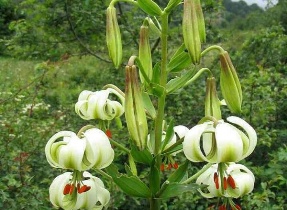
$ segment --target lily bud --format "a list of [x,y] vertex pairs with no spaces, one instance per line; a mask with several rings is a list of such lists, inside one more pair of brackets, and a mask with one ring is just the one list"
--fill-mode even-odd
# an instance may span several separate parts
[[[149,79],[152,80],[152,61],[150,45],[149,40],[149,27],[145,25],[142,25],[140,29],[140,33],[139,52],[139,58],[143,67],[144,70]],[[142,75],[140,74],[141,81],[144,82],[144,79]]]
[[[76,176],[75,173],[69,172],[60,175],[55,178],[52,183],[49,189],[49,195],[51,203],[57,208],[68,209],[103,209],[108,203],[110,199],[110,195],[109,191],[105,189],[103,182],[98,178],[94,176],[87,172],[84,172],[82,176]],[[72,191],[67,193],[66,192],[67,190]],[[82,177],[79,181],[78,177]]]
[[107,9],[106,16],[107,17],[106,22],[106,40],[109,53],[110,56],[116,68],[118,68],[121,63],[122,59],[122,45],[120,29],[117,21],[117,17],[116,10],[114,6],[110,5]]
[[161,30],[158,28],[150,17],[148,17],[145,19],[148,23],[149,27],[151,33],[150,34],[152,38],[157,38],[161,36]]
[[[95,128],[86,130],[83,134],[83,138],[79,138],[74,132],[68,131],[61,131],[52,136],[47,143],[45,148],[45,152],[47,160],[52,167],[58,168],[75,170],[80,171],[84,171],[93,168],[101,169],[106,167],[110,165],[113,160],[114,156],[114,152],[112,148],[109,140],[105,133],[99,129]],[[63,140],[59,141],[60,137]]]
[[184,42],[192,61],[195,64],[199,63],[201,55],[201,42],[205,42],[205,27],[203,15],[200,3],[200,0],[184,0],[183,22],[182,24],[183,30],[183,34]]
[[211,78],[207,78],[206,92],[205,103],[205,116],[210,116],[214,117],[219,120],[220,119],[221,119],[220,101],[218,98],[216,90],[215,78],[213,77]]
[[246,167],[244,165],[232,163],[228,163],[226,168],[222,174],[217,175],[217,180],[214,179],[214,175],[220,172],[218,164],[214,164],[197,178],[196,183],[200,185],[207,185],[207,192],[203,192],[199,187],[199,191],[203,197],[209,198],[218,197],[228,197],[236,198],[240,197],[249,193],[253,190],[254,186],[255,178],[252,172]]
[[128,129],[131,136],[132,140],[134,140],[137,146],[142,150],[146,147],[146,144],[148,132],[148,128],[146,115],[143,102],[142,95],[139,84],[138,79],[137,70],[135,65],[131,66],[126,66],[126,78],[125,101],[125,116],[127,124]]
[[143,11],[152,16],[160,16],[162,12],[161,8],[153,1],[151,0],[137,0],[138,5]]
[[221,71],[220,78],[220,83],[222,94],[229,109],[234,113],[240,113],[241,111],[242,97],[242,92],[240,83],[235,69],[230,58],[229,54],[225,51],[225,52],[221,53],[220,56]]
[[[219,120],[215,126],[215,122],[206,122],[202,124],[197,125],[190,129],[185,136],[183,144],[183,151],[187,159],[194,162],[200,162],[204,161],[213,163],[230,162],[236,162],[241,160],[245,158],[250,155],[253,151],[257,143],[257,136],[255,131],[248,123],[241,119],[237,117],[232,116],[227,118],[228,123],[223,121],[224,120]],[[242,128],[244,132],[239,129],[231,124],[234,124]]]

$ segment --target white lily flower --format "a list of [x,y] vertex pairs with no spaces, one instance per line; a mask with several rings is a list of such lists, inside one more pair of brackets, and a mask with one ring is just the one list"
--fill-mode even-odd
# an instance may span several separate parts
[[[111,164],[113,160],[114,156],[114,152],[112,148],[109,140],[106,134],[102,130],[95,128],[86,130],[83,134],[83,138],[79,138],[74,132],[68,131],[62,131],[57,133],[51,137],[46,145],[45,150],[46,157],[48,161],[52,167],[82,171],[87,170],[91,168],[95,168],[99,169],[104,168]],[[63,139],[59,141],[60,137]]]
[[[54,179],[49,189],[50,200],[53,205],[58,208],[60,207],[66,210],[70,210],[85,209],[89,210],[92,209],[97,209],[101,210],[105,206],[107,205],[110,199],[110,195],[109,191],[105,189],[102,181],[98,178],[94,176],[87,172],[84,172],[79,175],[80,172],[67,172],[60,175]],[[77,179],[80,176],[81,180]]]
[[[172,138],[169,142],[168,142],[162,150],[163,151],[167,149],[173,145],[174,144],[180,139],[184,138],[184,137],[189,130],[188,128],[182,125],[178,125],[173,128],[175,136],[174,134]],[[153,154],[153,145],[151,141],[150,140],[150,135],[148,135],[147,146],[150,152]],[[162,139],[162,143],[163,143],[166,136],[166,132],[164,131],[163,130]],[[176,154],[181,151],[177,151],[177,152],[172,153],[172,155],[176,155]]]
[[[85,90],[81,92],[79,96],[78,101],[75,106],[75,110],[78,115],[83,119],[87,120],[96,119],[107,120],[111,120],[117,117],[120,117],[124,112],[124,96],[123,96],[115,90],[111,88],[107,88],[107,89],[99,91],[94,92]],[[112,94],[116,96],[119,100],[120,101],[115,101],[108,98],[110,94]]]
[[[241,160],[245,158],[250,155],[253,151],[257,143],[257,136],[255,131],[248,123],[241,119],[237,117],[232,116],[227,118],[228,123],[220,119],[215,126],[214,122],[207,122],[195,126],[186,133],[183,145],[183,150],[185,155],[190,161],[197,162],[205,161],[213,163],[228,162],[236,162]],[[242,128],[246,133],[246,134],[242,131],[230,123],[232,123]]]
[[199,192],[202,194],[201,195],[207,198],[220,197],[229,197],[236,198],[240,197],[249,193],[253,190],[254,186],[255,178],[252,172],[246,167],[244,165],[232,163],[228,163],[226,168],[220,171],[220,167],[218,164],[214,164],[197,178],[196,183],[200,185],[208,185],[207,192],[203,192],[200,188]]

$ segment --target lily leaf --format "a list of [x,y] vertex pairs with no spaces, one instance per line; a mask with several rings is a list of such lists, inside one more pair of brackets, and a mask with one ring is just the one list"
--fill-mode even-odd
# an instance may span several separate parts
[[135,161],[138,162],[149,165],[151,165],[153,158],[150,152],[146,149],[142,150],[138,150],[137,147],[132,147],[131,152],[131,154]]
[[190,191],[194,192],[201,187],[197,184],[185,184],[175,183],[171,183],[167,185],[167,186],[162,192],[159,196],[159,198],[166,199],[172,197],[178,196],[185,192],[189,192]]
[[145,183],[144,183],[136,176],[121,175],[118,177],[113,177],[114,182],[118,185],[117,186],[121,188],[123,192],[124,192],[129,195],[135,197],[150,198],[151,196],[151,192],[150,190]]
[[154,196],[157,193],[160,188],[160,179],[157,178],[160,176],[160,173],[157,167],[156,168],[157,163],[156,162],[156,158],[154,158],[151,165],[151,168],[149,176],[150,184],[150,188]]
[[147,110],[147,112],[152,119],[155,119],[156,115],[156,111],[149,96],[146,92],[143,92],[142,95],[142,97],[145,109]]
[[195,72],[195,68],[192,70],[190,70],[188,71],[180,77],[175,78],[170,80],[167,84],[167,90],[166,90],[169,94],[174,92],[185,86],[186,83],[194,76]]
[[168,143],[170,142],[175,134],[174,133],[174,129],[173,131],[174,126],[174,122],[172,119],[168,126],[166,133],[165,138],[162,145],[162,149],[161,147],[162,151],[163,151]]
[[180,182],[182,180],[186,173],[188,168],[189,162],[187,159],[184,164],[180,165],[178,169],[173,173],[172,173],[168,179],[168,180],[170,183],[175,182]]

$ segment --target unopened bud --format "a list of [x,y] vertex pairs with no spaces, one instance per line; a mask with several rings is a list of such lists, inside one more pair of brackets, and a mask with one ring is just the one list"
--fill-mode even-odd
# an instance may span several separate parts
[[183,21],[182,25],[183,27],[183,34],[184,42],[192,61],[195,64],[199,63],[201,55],[201,42],[205,42],[205,27],[203,15],[200,3],[200,0],[184,0],[184,4]]
[[138,80],[137,70],[135,65],[131,66],[126,66],[126,78],[125,101],[125,115],[128,129],[131,136],[132,140],[134,140],[137,146],[142,150],[146,147],[148,131],[147,119],[146,116],[141,92]]
[[[139,58],[146,74],[151,81],[152,78],[152,61],[150,45],[149,40],[149,27],[144,25],[140,27],[140,33],[139,52]],[[144,80],[143,76],[141,74],[140,76],[142,83]]]
[[218,98],[216,90],[215,78],[213,77],[211,78],[207,78],[206,84],[206,88],[205,107],[205,116],[210,116],[214,117],[219,120],[220,119],[221,119],[220,101]]
[[114,6],[110,5],[107,9],[106,16],[107,14],[106,31],[106,38],[109,54],[116,68],[118,68],[121,63],[122,59],[122,45],[120,29],[117,21],[116,10]]
[[242,97],[242,92],[240,83],[235,69],[230,58],[229,54],[225,51],[225,52],[221,53],[220,56],[221,71],[220,78],[220,83],[222,94],[229,109],[234,113],[240,113],[241,111]]
[[138,5],[143,11],[152,16],[160,16],[162,12],[161,8],[153,1],[151,0],[137,0]]

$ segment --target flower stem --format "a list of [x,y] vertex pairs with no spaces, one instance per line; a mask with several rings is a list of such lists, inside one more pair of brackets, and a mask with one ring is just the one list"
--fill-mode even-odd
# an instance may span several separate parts
[[189,178],[182,182],[182,184],[187,184],[191,182],[192,181],[197,178],[209,168],[214,164],[212,163],[208,163],[208,164],[204,166],[204,167],[195,174]]
[[111,144],[117,147],[123,151],[127,153],[130,153],[130,150],[125,147],[114,140],[113,141],[110,137],[109,141],[110,139]]
[[[161,159],[160,155],[161,151],[162,129],[164,117],[165,102],[166,96],[166,92],[165,92],[159,97],[158,101],[158,105],[157,114],[155,121],[155,145],[154,152],[156,160],[155,163],[156,163],[156,167],[151,167],[152,169],[150,170],[155,170],[152,168],[156,168],[160,172]],[[161,34],[161,65],[160,80],[160,84],[164,89],[166,88],[167,80],[167,48],[168,26],[168,14],[164,12],[163,11],[161,18],[161,25],[162,29]],[[160,208],[160,199],[157,199],[155,195],[153,195],[153,196],[150,200],[150,209],[153,210],[159,210]],[[158,179],[158,183],[160,183],[160,173],[158,173],[158,176],[154,178]],[[160,190],[160,186],[159,185],[157,190],[156,188],[156,192]]]

